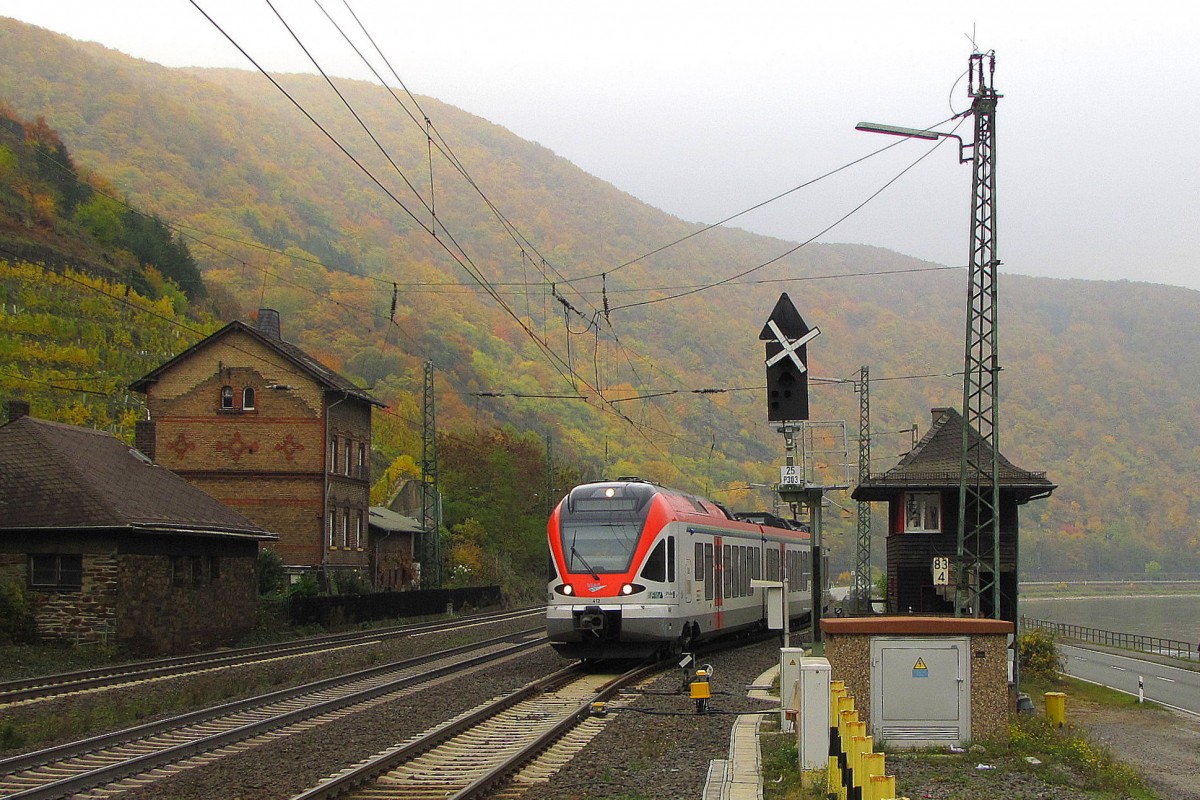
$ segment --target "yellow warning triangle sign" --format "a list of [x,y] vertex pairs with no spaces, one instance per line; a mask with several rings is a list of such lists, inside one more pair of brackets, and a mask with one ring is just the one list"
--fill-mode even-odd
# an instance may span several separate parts
[[914,665],[913,670],[926,670],[927,668],[923,660],[920,656]]

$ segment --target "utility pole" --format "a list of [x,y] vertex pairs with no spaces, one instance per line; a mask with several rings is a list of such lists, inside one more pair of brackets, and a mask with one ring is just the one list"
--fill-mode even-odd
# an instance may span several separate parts
[[426,361],[424,365],[422,430],[422,529],[424,533],[422,552],[422,576],[421,583],[423,588],[441,588],[440,520],[440,498],[438,492],[438,472],[436,448],[436,422],[434,392],[434,366],[432,361]]
[[[871,612],[871,511],[869,502],[859,501],[857,505],[857,548],[855,565],[853,593],[855,597],[855,612],[865,614]],[[869,367],[862,365],[857,386],[860,402],[858,461],[858,481],[860,485],[870,478],[870,433]]]
[[999,457],[998,419],[999,388],[997,271],[1000,263],[997,252],[995,118],[998,95],[993,84],[995,53],[970,55],[968,88],[975,124],[973,154],[971,238],[965,348],[962,443],[959,494],[955,614],[1000,618],[1000,582]]

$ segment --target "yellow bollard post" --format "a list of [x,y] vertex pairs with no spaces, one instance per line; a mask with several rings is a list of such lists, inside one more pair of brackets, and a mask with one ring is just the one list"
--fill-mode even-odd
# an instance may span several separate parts
[[[866,782],[864,770],[864,758],[873,750],[873,737],[869,735],[856,735],[851,738],[854,745],[853,758],[851,762],[852,780],[852,787],[862,790]],[[862,723],[864,730],[866,723]]]
[[[863,776],[861,784],[863,788],[863,800],[876,800],[874,778],[883,776],[885,772],[885,757],[883,753],[869,752],[862,757],[862,764]],[[887,798],[880,798],[877,800],[887,800]]]
[[1050,724],[1062,728],[1065,722],[1065,703],[1066,695],[1062,692],[1046,692],[1044,696],[1045,700],[1045,712],[1047,719]]
[[875,800],[893,800],[896,796],[896,791],[895,776],[889,775],[871,776],[870,782],[872,787],[871,799]]

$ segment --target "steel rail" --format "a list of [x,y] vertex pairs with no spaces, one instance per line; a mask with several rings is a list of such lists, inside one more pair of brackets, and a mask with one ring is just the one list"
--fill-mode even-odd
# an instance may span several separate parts
[[[413,741],[386,751],[295,796],[291,800],[328,800],[364,787],[376,781],[379,777],[424,754],[440,747],[519,704],[545,693],[553,691],[586,674],[580,664],[574,664],[531,683],[497,700],[448,723]],[[593,703],[605,700],[626,686],[653,672],[666,668],[660,663],[640,666],[610,680],[587,700],[579,704],[549,729],[494,766],[470,784],[447,798],[480,798],[502,783],[588,717]]]
[[[5,800],[50,800],[83,791],[304,720],[351,706],[421,683],[545,644],[545,636],[514,644],[502,650],[459,661],[416,675],[409,675],[338,697],[312,704],[218,733],[205,736],[7,795]],[[391,672],[406,670],[428,663],[540,633],[540,628],[530,630],[431,654],[224,705],[141,726],[0,761],[0,775],[10,779],[18,772],[52,765],[61,760],[86,754],[157,734],[308,694],[313,694],[351,682],[366,680]]]
[[593,704],[606,701],[626,686],[637,682],[657,671],[666,671],[662,663],[639,666],[615,678],[595,693],[593,697],[580,703],[575,711],[491,770],[470,785],[450,796],[449,800],[473,800],[490,797],[495,790],[506,783],[525,766],[533,761],[590,715]]
[[209,669],[251,663],[258,659],[294,656],[315,653],[336,646],[394,638],[484,622],[517,619],[539,613],[541,607],[458,618],[452,622],[444,620],[313,637],[287,642],[134,662],[125,664],[0,682],[0,706],[31,699],[59,696],[81,690],[124,685],[134,681],[186,673],[200,669]]

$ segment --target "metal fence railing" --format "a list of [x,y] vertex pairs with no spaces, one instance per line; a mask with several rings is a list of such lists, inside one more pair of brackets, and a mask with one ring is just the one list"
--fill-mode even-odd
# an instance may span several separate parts
[[1036,628],[1053,634],[1060,638],[1078,640],[1113,647],[1189,660],[1200,660],[1200,644],[1194,647],[1191,642],[1127,633],[1117,632],[1020,616],[1020,628],[1024,630]]

